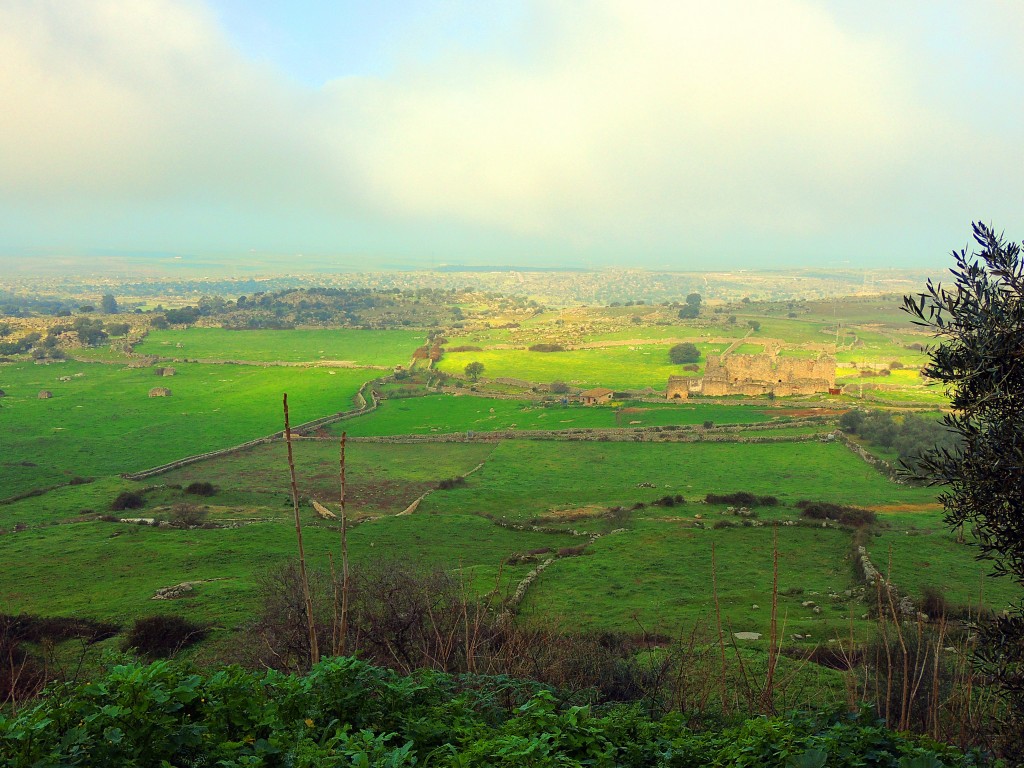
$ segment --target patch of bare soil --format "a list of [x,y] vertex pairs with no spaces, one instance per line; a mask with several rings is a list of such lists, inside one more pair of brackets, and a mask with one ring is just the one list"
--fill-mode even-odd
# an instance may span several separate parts
[[943,508],[941,504],[937,502],[927,502],[929,503],[905,504],[893,504],[872,506],[866,508],[875,512],[884,514],[889,513],[914,512],[930,512],[939,511]]

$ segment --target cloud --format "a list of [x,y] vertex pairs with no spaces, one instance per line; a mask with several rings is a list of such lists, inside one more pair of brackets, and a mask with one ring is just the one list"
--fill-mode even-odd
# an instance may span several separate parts
[[549,233],[588,226],[599,236],[617,219],[628,229],[652,218],[675,229],[716,227],[744,220],[763,230],[825,228],[836,212],[820,205],[838,184],[850,189],[894,170],[915,144],[914,124],[922,119],[899,76],[904,63],[896,51],[846,35],[824,13],[805,3],[673,3],[597,2],[555,6],[546,18],[560,33],[542,68],[530,69],[480,56],[453,58],[431,71],[405,71],[389,82],[339,82],[326,89],[338,115],[358,114],[359,133],[339,136],[338,149],[376,199],[402,214],[464,217],[505,228]]
[[[968,163],[948,163],[984,141],[986,168],[1000,169],[1003,151],[1021,134],[1016,126],[989,138],[978,125],[951,117],[946,103],[921,96],[928,56],[891,34],[848,28],[818,4],[801,0],[692,2],[683,0],[540,2],[527,5],[532,36],[517,52],[453,46],[449,55],[425,57],[413,50],[384,78],[338,78],[320,89],[305,88],[239,54],[203,4],[168,0],[9,0],[0,3],[0,156],[0,201],[26,209],[57,211],[62,206],[128,210],[209,202],[266,224],[268,212],[281,213],[277,241],[316,242],[329,250],[338,216],[395,232],[408,231],[409,251],[424,223],[442,221],[454,233],[465,227],[467,249],[492,236],[547,244],[552,252],[623,249],[662,254],[751,248],[766,253],[802,242],[816,246],[844,231],[882,241],[901,216],[960,211],[973,178]],[[925,180],[935,205],[904,200]],[[945,180],[962,184],[958,193],[936,191]]]

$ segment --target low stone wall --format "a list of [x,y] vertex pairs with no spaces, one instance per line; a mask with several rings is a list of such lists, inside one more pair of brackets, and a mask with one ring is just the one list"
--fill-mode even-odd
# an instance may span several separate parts
[[882,610],[889,608],[904,618],[918,618],[919,616],[915,603],[909,596],[901,595],[895,585],[885,578],[872,562],[865,546],[857,546],[857,565],[861,575],[868,586],[882,590],[883,602]]
[[[285,432],[282,431],[230,447],[182,458],[172,462],[135,473],[121,473],[123,478],[133,480],[141,480],[198,462],[226,455],[276,441],[284,438]],[[324,417],[298,425],[292,429],[293,436],[301,437],[305,433],[333,423],[371,412],[379,406],[371,387],[377,382],[367,382],[360,388],[355,397],[357,404],[356,408]],[[369,387],[371,397],[368,403],[364,394]]]
[[[756,429],[737,427],[714,428],[706,430],[698,426],[688,426],[687,428],[667,429],[659,427],[547,430],[501,430],[486,432],[467,432],[350,437],[353,442],[390,443],[440,443],[463,442],[494,442],[504,440],[594,441],[609,442],[703,442],[760,443],[805,442],[821,440],[821,433],[811,433],[804,435],[770,435],[771,431],[782,426],[758,425]],[[800,426],[813,426],[813,424],[789,423],[785,427]],[[767,433],[760,435],[746,435],[742,433],[757,431]]]
[[887,461],[876,456],[840,430],[836,429],[834,433],[838,439],[860,458],[886,476],[891,481],[902,486],[905,482],[899,470]]

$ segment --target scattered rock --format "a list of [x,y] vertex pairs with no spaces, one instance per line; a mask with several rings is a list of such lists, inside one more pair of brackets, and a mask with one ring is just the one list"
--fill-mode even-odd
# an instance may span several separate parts
[[156,600],[169,600],[181,598],[193,592],[195,584],[201,582],[184,582],[179,584],[158,589],[151,599]]
[[311,500],[311,503],[318,516],[322,519],[329,520],[334,520],[338,518],[334,513],[315,500]]
[[745,632],[734,632],[734,637],[740,640],[759,640],[761,637],[761,633],[757,632]]

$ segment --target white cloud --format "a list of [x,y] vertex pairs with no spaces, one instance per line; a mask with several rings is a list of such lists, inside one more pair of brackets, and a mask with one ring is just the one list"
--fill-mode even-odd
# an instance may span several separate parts
[[[412,57],[388,79],[341,78],[316,91],[306,90],[240,56],[201,4],[168,0],[0,0],[0,197],[9,204],[46,206],[90,199],[95,206],[211,199],[264,216],[268,210],[309,209],[329,215],[372,216],[390,227],[438,219],[584,249],[618,242],[664,250],[681,241],[704,248],[728,228],[744,240],[820,238],[839,228],[892,221],[915,175],[943,176],[934,166],[963,153],[979,136],[917,93],[928,57],[899,45],[897,37],[846,30],[817,3],[791,0],[537,2],[530,7],[539,41],[525,58],[470,49],[427,61]],[[1001,163],[990,142],[989,167]],[[969,179],[965,160],[955,179]]]

